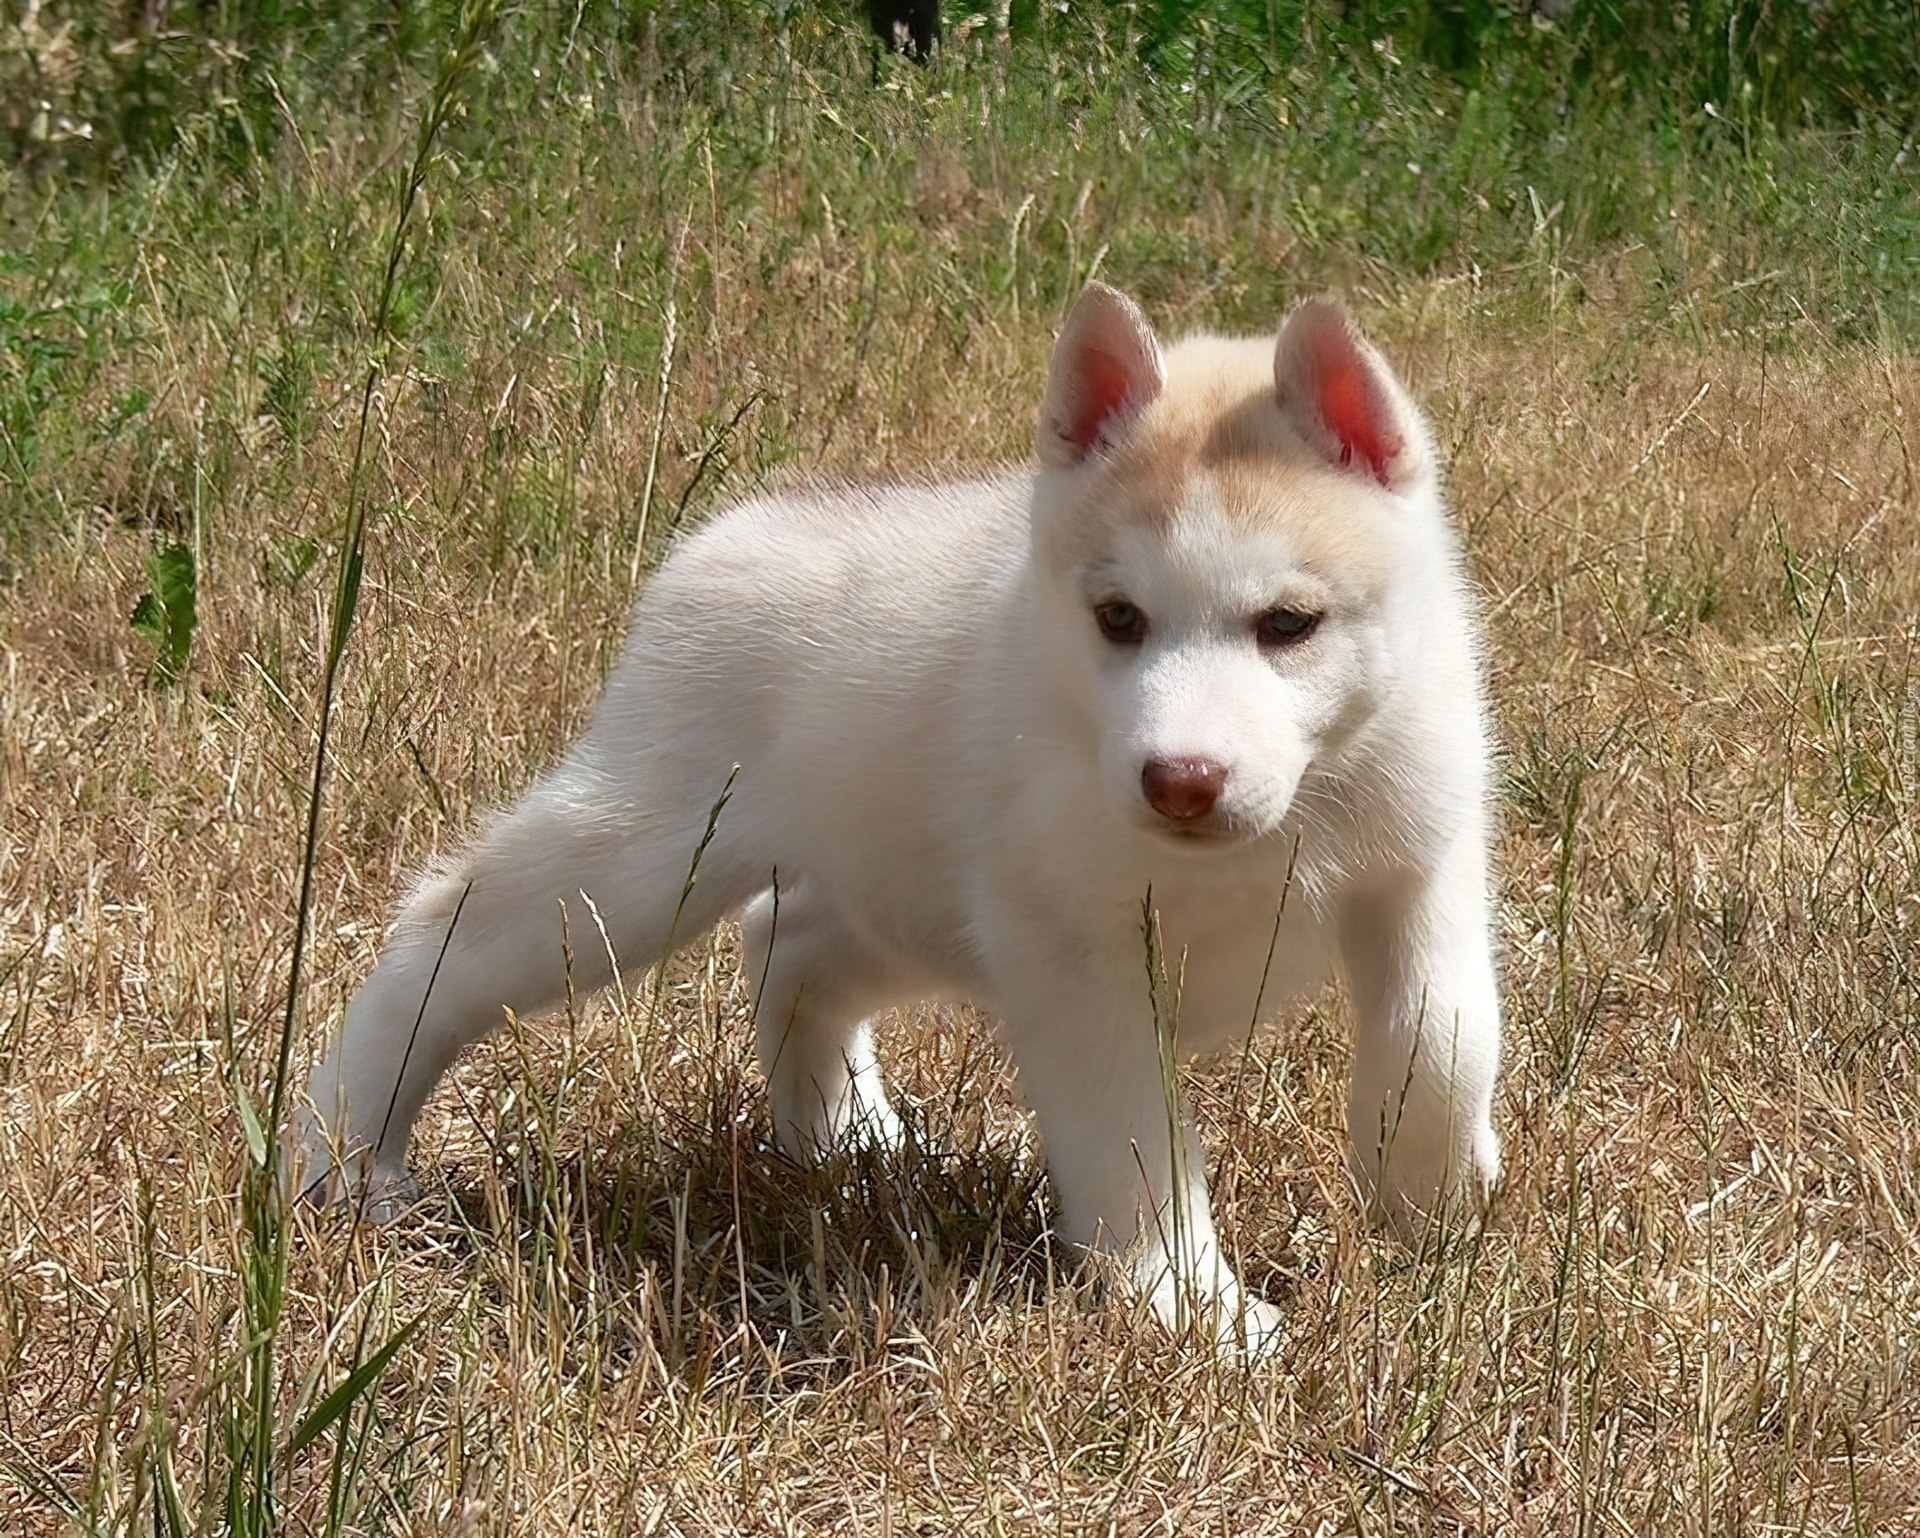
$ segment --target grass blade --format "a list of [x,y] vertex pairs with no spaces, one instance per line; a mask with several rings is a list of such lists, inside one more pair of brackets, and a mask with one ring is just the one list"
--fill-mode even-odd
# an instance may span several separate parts
[[237,1110],[242,1123],[250,1155],[255,1166],[264,1169],[268,1159],[268,1146],[264,1130],[244,1085],[237,1080],[233,1085]]
[[418,1316],[401,1328],[370,1357],[362,1363],[303,1420],[289,1439],[283,1454],[283,1462],[289,1462],[351,1409],[358,1399],[375,1384],[396,1352],[416,1330],[422,1319]]

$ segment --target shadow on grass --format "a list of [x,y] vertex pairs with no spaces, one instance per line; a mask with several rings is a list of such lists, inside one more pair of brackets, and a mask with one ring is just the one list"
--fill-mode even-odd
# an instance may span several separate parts
[[848,1329],[874,1336],[877,1319],[926,1332],[960,1303],[1038,1293],[1082,1264],[1052,1233],[1044,1166],[1019,1140],[913,1120],[899,1148],[837,1147],[805,1165],[776,1148],[760,1088],[722,1073],[696,1103],[662,1107],[596,1140],[589,1129],[567,1127],[577,1145],[557,1152],[537,1117],[516,1125],[502,1117],[490,1138],[491,1158],[446,1169],[444,1186],[432,1181],[417,1220],[496,1285],[561,1320],[592,1309],[615,1326],[604,1347],[617,1361],[649,1334],[668,1363],[735,1352],[749,1324],[761,1343],[783,1341],[804,1353],[841,1354]]

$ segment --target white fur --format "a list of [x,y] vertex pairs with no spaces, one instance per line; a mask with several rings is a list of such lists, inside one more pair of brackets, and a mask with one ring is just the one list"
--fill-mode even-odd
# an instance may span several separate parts
[[[1041,428],[1043,470],[963,483],[823,490],[736,506],[682,544],[650,584],[593,723],[556,768],[406,903],[383,957],[349,1008],[341,1040],[311,1078],[306,1168],[344,1168],[377,1187],[403,1178],[407,1129],[449,1063],[503,1018],[551,1004],[563,988],[559,903],[573,911],[575,984],[607,981],[601,947],[578,943],[592,898],[623,967],[642,967],[743,910],[751,978],[767,976],[757,1024],[781,1144],[803,1154],[859,1125],[884,1137],[896,1131],[864,1022],[887,1007],[935,997],[971,1000],[998,1016],[1044,1141],[1065,1238],[1129,1252],[1138,1281],[1170,1321],[1197,1301],[1216,1324],[1260,1338],[1274,1322],[1219,1256],[1191,1124],[1177,1159],[1157,1059],[1141,909],[1150,888],[1170,971],[1185,967],[1178,1021],[1181,1054],[1220,1049],[1248,1027],[1290,858],[1298,867],[1263,994],[1270,1010],[1314,987],[1337,960],[1350,982],[1357,1022],[1349,1132],[1361,1191],[1398,1221],[1480,1193],[1498,1169],[1490,1112],[1500,1029],[1488,931],[1486,761],[1476,633],[1423,422],[1379,360],[1326,304],[1296,312],[1280,344],[1196,338],[1162,354],[1127,300],[1090,289],[1063,336]],[[1359,360],[1399,452],[1375,478],[1347,463],[1286,370],[1308,343]],[[1149,756],[1212,758],[1229,772],[1208,836],[1173,830],[1145,801],[1140,774]],[[1092,444],[1066,443],[1056,426],[1075,417],[1075,349],[1126,339],[1126,386]],[[1176,449],[1232,410],[1271,450],[1232,484]],[[1282,602],[1325,614],[1307,642],[1272,653],[1252,643],[1248,617]],[[1129,649],[1101,637],[1091,607],[1118,594],[1152,617],[1147,641]],[[668,930],[709,813],[736,764],[739,771],[671,940]]]

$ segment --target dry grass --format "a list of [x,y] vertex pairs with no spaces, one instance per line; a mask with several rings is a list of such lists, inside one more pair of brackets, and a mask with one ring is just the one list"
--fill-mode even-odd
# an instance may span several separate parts
[[[498,1037],[461,1066],[425,1116],[414,1159],[433,1200],[389,1230],[302,1216],[284,1342],[290,1400],[336,1381],[360,1331],[423,1318],[382,1385],[348,1530],[417,1533],[1896,1533],[1920,1528],[1920,1136],[1914,1112],[1920,873],[1920,561],[1914,557],[1916,372],[1903,356],[1831,343],[1809,323],[1681,345],[1636,327],[1627,259],[1581,278],[1589,300],[1526,331],[1488,317],[1528,276],[1360,290],[1363,312],[1435,411],[1488,614],[1506,773],[1501,854],[1509,1057],[1499,1107],[1509,1174],[1486,1230],[1414,1253],[1366,1232],[1340,1174],[1346,1007],[1335,990],[1257,1039],[1244,1085],[1231,1065],[1193,1074],[1227,1231],[1289,1327],[1273,1362],[1244,1373],[1167,1338],[1048,1243],[1042,1172],[988,1029],[962,1013],[891,1022],[885,1057],[925,1141],[896,1166],[803,1174],[772,1153],[731,938],[677,962],[658,1019],[644,985]],[[56,472],[71,523],[36,546],[0,608],[0,1466],[0,1530],[117,1530],[143,1503],[156,1438],[197,1490],[208,1400],[231,1353],[242,1136],[229,1075],[257,1084],[283,986],[324,583],[288,577],[286,550],[339,499],[350,408],[322,390],[301,433],[272,416],[259,376],[216,361],[270,347],[275,322],[181,301],[154,244],[151,349],[117,366],[160,385],[146,436]],[[619,628],[658,391],[658,347],[599,373],[563,351],[512,341],[514,307],[544,294],[588,337],[634,295],[553,264],[494,272],[477,244],[448,255],[440,304],[497,345],[447,376],[414,354],[380,410],[384,507],[343,710],[306,1015],[317,1036],[369,966],[402,875],[547,762],[589,704]],[[690,215],[662,464],[655,536],[696,474],[745,486],[789,456],[800,472],[943,471],[1024,450],[1053,314],[1014,302],[964,318],[887,299],[864,234],[827,224],[770,261],[772,234]],[[203,610],[186,688],[153,688],[125,623],[152,524],[195,531]],[[1006,189],[942,171],[917,206],[937,234]],[[327,1502],[325,1457],[291,1471],[289,1530],[318,1528]],[[314,146],[320,188],[354,183],[354,150]],[[224,479],[203,507],[184,468],[220,456]],[[1175,289],[1155,314],[1174,330],[1208,301]]]

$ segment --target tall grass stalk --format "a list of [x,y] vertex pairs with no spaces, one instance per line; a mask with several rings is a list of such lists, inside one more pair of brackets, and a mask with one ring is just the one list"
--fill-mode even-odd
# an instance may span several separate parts
[[656,966],[644,1034],[641,1070],[643,1083],[651,1066],[656,1029],[668,987],[668,966],[680,935],[679,926],[697,879],[700,862],[717,833],[719,820],[729,801],[741,766],[735,762],[731,767],[720,792],[710,809],[706,824],[690,859],[689,868],[670,920],[662,955]]
[[[1186,1123],[1180,1087],[1178,1033],[1186,957],[1183,949],[1178,970],[1170,975],[1165,960],[1159,915],[1149,887],[1142,906],[1142,931],[1157,1062],[1169,1139],[1169,1195],[1165,1225],[1158,1234],[1168,1265],[1175,1300],[1173,1328],[1180,1333],[1195,1319],[1191,1289],[1196,1286],[1194,1243],[1190,1228]],[[1150,1202],[1155,1181],[1143,1165],[1142,1172]],[[1136,1160],[1142,1159],[1136,1146]]]
[[677,289],[681,263],[691,224],[690,213],[682,228],[669,278],[669,292],[663,315],[663,329],[651,439],[629,575],[630,585],[637,587],[642,569],[672,384],[678,337]]
[[[236,1535],[266,1535],[279,1529],[277,1493],[297,1453],[338,1420],[350,1424],[354,1403],[370,1388],[412,1327],[405,1327],[364,1361],[357,1358],[345,1382],[276,1449],[278,1334],[286,1299],[289,1191],[280,1170],[327,768],[329,732],[340,669],[356,617],[367,529],[366,448],[373,396],[390,358],[393,299],[414,208],[431,168],[436,144],[495,18],[498,0],[472,0],[463,10],[454,41],[442,55],[417,134],[413,157],[401,184],[381,285],[371,318],[371,349],[363,381],[347,494],[346,516],[317,705],[317,726],[286,998],[265,1125],[261,1127],[240,1089],[241,1114],[248,1127],[250,1157],[242,1187],[241,1320],[244,1360],[242,1393],[228,1407],[223,1439],[229,1453],[225,1529]],[[342,1431],[328,1511],[328,1530],[337,1531],[346,1514],[339,1469],[360,1466]]]

